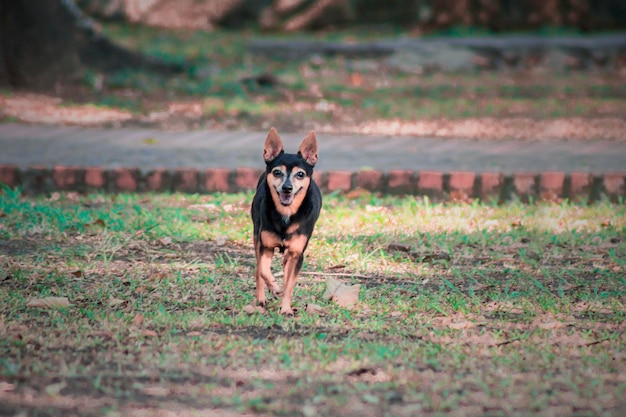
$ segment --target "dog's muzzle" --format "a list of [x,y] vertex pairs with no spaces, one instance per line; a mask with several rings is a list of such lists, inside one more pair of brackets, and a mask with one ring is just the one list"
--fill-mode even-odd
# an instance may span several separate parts
[[286,192],[283,191],[279,192],[279,198],[282,205],[286,206],[290,205],[293,201],[294,197],[294,193],[290,192],[292,191]]

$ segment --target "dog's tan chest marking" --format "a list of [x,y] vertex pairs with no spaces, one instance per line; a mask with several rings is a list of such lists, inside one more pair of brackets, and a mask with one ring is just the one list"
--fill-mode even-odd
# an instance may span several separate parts
[[265,248],[272,249],[283,246],[283,240],[275,233],[268,231],[262,231],[260,235],[260,239],[263,247]]
[[288,236],[293,234],[299,230],[301,226],[300,223],[293,223],[288,227],[286,231],[286,235]]
[[287,228],[284,239],[274,232],[266,231],[262,231],[260,234],[260,240],[263,247],[269,249],[273,249],[277,248],[290,250],[293,245],[295,250],[298,253],[298,249],[301,245],[300,239],[304,239],[305,245],[307,240],[306,236],[299,233],[301,226],[299,223],[294,223]]
[[303,253],[309,239],[304,235],[298,234],[292,236],[285,240],[285,246],[288,252],[296,255],[300,255]]

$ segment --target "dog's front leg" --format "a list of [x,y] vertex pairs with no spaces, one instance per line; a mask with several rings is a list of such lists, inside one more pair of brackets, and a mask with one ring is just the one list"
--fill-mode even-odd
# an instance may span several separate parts
[[294,314],[291,304],[291,300],[299,272],[303,263],[303,257],[302,253],[294,252],[289,252],[285,255],[284,270],[285,281],[284,286],[284,291],[281,303],[281,314],[290,316]]
[[265,287],[266,285],[272,294],[277,297],[281,291],[279,286],[276,282],[271,272],[271,263],[274,251],[271,249],[261,247],[256,250],[257,266],[255,275],[256,281],[256,295],[257,303],[262,306],[265,306],[267,302],[265,291]]
[[291,301],[297,278],[303,264],[303,254],[307,244],[308,240],[304,235],[299,235],[287,241],[285,257],[283,261],[284,271],[284,290],[281,305],[281,314],[292,316],[294,312],[291,305]]

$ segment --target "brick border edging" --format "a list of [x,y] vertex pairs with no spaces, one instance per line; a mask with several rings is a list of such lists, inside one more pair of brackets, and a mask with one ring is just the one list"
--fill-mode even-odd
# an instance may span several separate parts
[[[505,202],[515,197],[524,202],[544,200],[557,202],[567,199],[577,202],[590,202],[605,199],[615,202],[623,201],[626,194],[626,172],[608,172],[596,175],[584,172],[567,173],[560,171],[501,173],[494,172],[434,171],[391,170],[387,172],[376,170],[346,171],[330,170],[325,172],[315,171],[314,178],[324,193],[347,192],[358,189],[385,194],[405,194],[427,196],[436,201],[469,201],[476,198],[486,201]],[[58,166],[53,167],[35,166],[21,169],[14,165],[0,165],[0,182],[12,187],[21,187],[26,194],[38,194],[56,191],[69,191],[86,192],[91,191],[124,192],[176,191],[190,193],[236,192],[254,189],[263,170],[254,168],[211,168],[202,170],[191,168],[168,169],[160,168],[143,171],[135,167],[124,167],[108,169],[101,167]]]

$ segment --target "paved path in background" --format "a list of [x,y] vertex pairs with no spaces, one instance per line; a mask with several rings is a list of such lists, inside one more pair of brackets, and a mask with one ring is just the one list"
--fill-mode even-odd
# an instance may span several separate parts
[[[15,164],[22,168],[34,165],[54,166],[60,165],[116,167],[131,166],[145,170],[161,167],[215,168],[262,167],[262,144],[268,132],[235,132],[213,131],[166,132],[148,129],[111,129],[5,123],[0,125],[0,164]],[[480,172],[491,171],[507,173],[526,171],[542,171],[555,170],[568,172],[579,171],[599,173],[626,169],[626,143],[599,140],[589,141],[562,141],[554,140],[526,141],[508,140],[496,141],[352,135],[343,136],[319,133],[320,159],[317,167],[322,170],[358,170],[367,168],[385,171],[397,169],[451,171],[464,170]],[[299,134],[281,134],[288,152],[294,152],[303,136]]]

